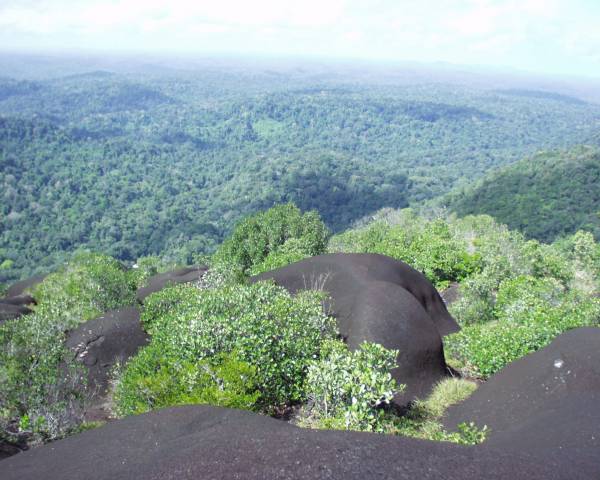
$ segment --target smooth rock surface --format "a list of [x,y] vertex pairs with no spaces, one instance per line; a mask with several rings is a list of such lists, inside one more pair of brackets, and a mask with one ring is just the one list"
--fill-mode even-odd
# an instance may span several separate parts
[[27,307],[23,305],[16,305],[8,303],[4,303],[1,299],[0,302],[0,325],[6,321],[15,319],[28,314],[32,313],[32,310]]
[[5,459],[0,464],[1,479],[6,480],[43,479],[48,480],[116,480],[135,479],[152,480],[245,479],[312,479],[368,480],[373,479],[408,480],[507,480],[569,480],[586,478],[566,469],[557,460],[534,457],[526,452],[505,452],[501,450],[432,442],[393,436],[366,433],[301,429],[280,421],[253,413],[207,406],[187,406],[167,409],[127,418]]
[[443,291],[440,294],[446,306],[450,306],[461,298],[460,288],[459,284],[455,282],[451,284]]
[[138,289],[136,296],[139,302],[143,302],[144,299],[151,294],[161,290],[170,284],[176,284],[187,283],[200,280],[202,276],[206,273],[209,267],[201,266],[192,266],[183,268],[168,272],[158,274],[151,277],[148,280],[147,286]]
[[487,425],[490,429],[488,444],[509,451],[528,451],[551,458],[561,459],[562,463],[571,465],[574,472],[591,475],[600,480],[600,328],[579,328],[560,335],[547,347],[511,363],[484,383],[470,398],[448,410],[444,423],[447,428],[454,429],[458,423],[473,421],[479,426]]
[[11,297],[1,298],[0,303],[8,304],[13,305],[19,305],[24,306],[36,304],[35,299],[31,295],[27,294],[23,294]]
[[441,336],[461,330],[456,321],[448,312],[444,302],[440,295],[430,282],[424,275],[405,263],[380,254],[365,254],[337,253],[312,257],[272,271],[263,273],[252,278],[256,281],[271,278],[277,283],[294,293],[299,290],[317,287],[333,294],[353,289],[354,285],[374,281],[389,282],[400,286],[408,291],[416,298],[432,319]]
[[6,296],[9,297],[16,297],[22,295],[26,290],[30,289],[44,280],[47,275],[37,275],[20,281],[13,284],[7,289]]
[[94,406],[102,403],[106,397],[109,384],[109,374],[116,363],[124,363],[136,353],[138,349],[148,343],[149,337],[141,327],[139,311],[133,307],[127,307],[122,309],[111,311],[99,317],[84,323],[74,330],[68,333],[66,345],[73,353],[75,360],[83,364],[87,368],[88,392],[91,400],[90,405]]

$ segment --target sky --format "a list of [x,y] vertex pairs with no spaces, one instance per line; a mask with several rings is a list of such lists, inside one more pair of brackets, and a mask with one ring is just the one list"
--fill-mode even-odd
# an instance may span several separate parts
[[391,61],[444,62],[461,65],[507,68],[539,73],[600,78],[600,0],[248,0],[0,0],[0,49],[7,51],[31,51],[62,50],[200,54],[204,55],[281,56]]

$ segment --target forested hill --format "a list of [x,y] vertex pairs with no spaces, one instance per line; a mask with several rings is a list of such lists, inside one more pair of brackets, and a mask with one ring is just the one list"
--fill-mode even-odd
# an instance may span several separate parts
[[500,222],[507,224],[510,228],[519,230],[529,237],[545,241],[551,241],[558,237],[576,232],[581,229],[593,232],[596,238],[600,238],[600,151],[596,148],[582,148],[569,150],[541,153],[491,173],[476,184],[448,197],[448,207],[459,215],[486,213],[493,216]]
[[26,272],[49,269],[62,262],[66,255],[81,246],[104,252],[126,261],[133,261],[142,256],[164,252],[176,261],[190,261],[190,252],[209,252],[217,245],[240,216],[266,208],[276,203],[293,200],[305,210],[318,209],[332,228],[339,228],[383,205],[407,206],[408,179],[403,173],[387,172],[382,168],[338,155],[307,147],[303,159],[298,151],[280,163],[263,155],[243,157],[244,149],[224,151],[198,148],[195,144],[186,142],[177,146],[167,142],[153,143],[118,137],[100,139],[81,135],[81,131],[54,126],[46,120],[26,120],[0,117],[0,155],[2,192],[0,246],[0,280],[16,278]]
[[27,76],[22,69],[10,79],[10,64],[6,64],[0,86],[0,283],[52,269],[80,246],[128,261],[161,252],[176,261],[189,262],[191,253],[212,251],[242,216],[291,200],[304,210],[317,209],[331,230],[339,231],[382,207],[400,208],[447,193],[458,183],[480,177],[494,167],[505,165],[543,148],[563,148],[595,141],[600,123],[600,105],[581,100],[568,102],[554,94],[518,94],[471,84],[445,83],[442,73],[432,83],[431,76],[399,71],[387,77],[380,71],[364,72],[300,69],[275,70],[259,66],[220,67],[215,65],[192,69],[147,68],[138,72],[133,66],[125,72],[102,66],[60,77],[36,75]]

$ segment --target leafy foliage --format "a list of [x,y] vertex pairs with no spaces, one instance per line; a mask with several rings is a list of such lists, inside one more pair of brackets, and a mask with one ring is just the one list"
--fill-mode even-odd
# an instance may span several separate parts
[[260,394],[257,388],[256,369],[248,364],[237,359],[235,352],[205,360],[196,362],[174,358],[165,358],[161,345],[154,344],[141,352],[127,368],[118,385],[115,395],[117,411],[120,415],[139,414],[151,410],[169,406],[188,404],[208,404],[232,408],[247,409],[254,409]]
[[49,276],[35,288],[35,295],[38,301],[34,314],[0,324],[0,425],[5,436],[18,435],[24,427],[32,442],[55,439],[67,433],[81,421],[84,383],[83,375],[71,361],[71,355],[64,348],[65,332],[109,309],[129,304],[134,301],[134,282],[119,262],[109,257],[93,254],[83,253],[76,256],[59,271]]
[[235,228],[232,234],[219,248],[215,254],[214,258],[216,262],[229,263],[234,269],[238,269],[244,273],[258,273],[266,270],[276,265],[280,266],[289,260],[293,261],[308,256],[317,255],[324,252],[329,232],[315,211],[303,213],[293,204],[276,206],[264,212],[243,219]]
[[37,313],[52,317],[57,329],[65,331],[74,327],[105,312],[134,302],[136,285],[135,280],[120,262],[110,257],[97,254],[83,252],[73,256],[72,260],[63,266],[58,272],[51,274],[41,283],[34,288],[34,296],[38,302]]
[[[235,354],[240,363],[239,368],[254,368],[256,385],[260,395],[260,406],[267,409],[305,398],[304,383],[309,361],[318,356],[322,341],[335,335],[335,321],[322,312],[322,293],[308,292],[292,297],[282,288],[269,283],[260,282],[253,285],[232,285],[211,289],[200,289],[190,286],[171,287],[149,297],[148,310],[143,314],[144,322],[152,333],[152,342],[147,348],[153,353],[141,353],[130,362],[124,373],[125,382],[120,387],[120,399],[135,397],[136,384],[126,379],[142,377],[137,372],[161,371],[173,362],[196,365],[204,360],[215,366],[219,355]],[[179,383],[175,381],[173,397],[178,398]],[[131,411],[132,407],[121,404],[122,411]],[[165,392],[162,397],[168,398],[171,393]]]
[[467,251],[467,243],[453,236],[449,225],[441,219],[430,221],[418,217],[410,210],[406,210],[386,216],[384,211],[380,216],[384,216],[366,226],[337,235],[330,240],[328,251],[335,252],[376,253],[389,256],[405,262],[424,273],[438,288],[442,288],[452,281],[460,281],[479,269],[479,256],[471,254]]
[[491,215],[500,222],[520,231],[528,237],[544,241],[551,241],[558,237],[574,233],[580,229],[592,232],[598,240],[600,233],[600,151],[589,148],[581,148],[572,150],[538,154],[532,158],[528,158],[487,176],[480,182],[450,197],[449,208],[462,216],[467,214],[484,213]]
[[306,383],[308,395],[312,402],[311,416],[321,427],[368,431],[382,431],[385,415],[384,407],[388,405],[395,394],[403,390],[404,385],[398,385],[391,375],[391,371],[396,365],[397,350],[389,350],[378,344],[363,343],[357,351],[350,352],[344,343],[336,340],[328,342],[323,348],[321,359],[309,367]]
[[498,289],[503,281],[525,275],[541,278],[553,278],[566,286],[573,276],[573,266],[567,257],[560,249],[534,241],[526,241],[522,234],[509,230],[503,225],[498,224],[489,216],[469,216],[451,223],[454,235],[467,241],[469,250],[480,258],[481,271],[465,279],[460,288],[461,298],[451,306],[451,312],[460,320],[463,325],[486,322],[494,319],[494,306]]
[[[469,371],[485,378],[496,372],[509,363],[518,359],[547,345],[557,336],[567,330],[584,326],[600,326],[600,301],[596,299],[582,299],[573,294],[562,298],[554,305],[541,297],[532,297],[527,291],[519,290],[515,297],[511,297],[508,308],[500,310],[497,320],[487,324],[476,324],[467,326],[460,332],[449,337],[446,341],[446,347],[450,354],[462,360]],[[503,298],[512,294],[502,290]],[[553,295],[546,290],[545,295]]]
[[481,254],[483,268],[481,272],[468,278],[460,287],[462,298],[450,308],[464,327],[460,332],[445,339],[446,352],[473,374],[487,377],[509,363],[550,343],[557,335],[571,328],[598,325],[600,302],[594,296],[600,289],[600,273],[596,261],[596,247],[591,234],[577,233],[571,238],[552,245],[544,245],[534,241],[526,241],[522,235],[508,230],[487,217],[468,217],[453,222],[456,234],[470,239],[472,249]]

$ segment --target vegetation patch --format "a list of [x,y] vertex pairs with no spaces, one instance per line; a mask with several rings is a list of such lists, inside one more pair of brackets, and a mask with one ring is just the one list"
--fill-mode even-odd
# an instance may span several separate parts
[[460,215],[483,213],[491,215],[501,222],[524,233],[527,237],[549,242],[566,235],[570,235],[581,229],[592,232],[598,240],[600,236],[600,153],[597,148],[582,147],[566,151],[543,152],[497,171],[493,171],[473,186],[469,186],[448,196],[445,201],[453,211]]
[[[267,410],[305,399],[304,382],[310,361],[319,356],[321,342],[336,335],[335,320],[323,314],[322,305],[323,295],[319,292],[306,292],[293,297],[282,288],[268,283],[260,282],[253,285],[232,285],[211,289],[201,289],[191,286],[172,287],[150,297],[149,310],[144,313],[144,324],[149,326],[152,336],[151,344],[128,364],[117,389],[117,402],[120,412],[131,412],[126,399],[144,390],[145,378],[140,372],[146,372],[152,377],[159,377],[149,381],[159,383],[172,364],[193,365],[195,370],[213,368],[213,374],[223,382],[218,373],[240,368],[240,376],[247,377],[251,368],[260,397],[260,407]],[[226,368],[221,365],[223,358],[228,358],[232,363]],[[156,403],[150,399],[146,408],[152,408]],[[198,367],[198,362],[207,362],[204,367]]]
[[82,421],[84,375],[72,360],[71,355],[64,347],[65,331],[99,315],[104,311],[133,303],[135,283],[119,262],[109,257],[95,254],[84,253],[74,256],[72,260],[57,272],[50,275],[33,290],[38,303],[34,313],[0,325],[0,426],[4,436],[11,437],[25,434],[32,443],[58,438],[68,433]]
[[329,234],[328,230],[320,218],[317,212],[310,212],[302,213],[294,204],[286,204],[277,206],[244,219],[235,228],[232,234],[219,248],[213,258],[214,262],[227,264],[245,274],[256,274],[311,256],[317,255],[324,252]]
[[[287,203],[242,221],[210,261],[211,268],[199,283],[170,286],[145,298],[141,317],[142,326],[151,336],[151,342],[115,374],[114,404],[118,415],[136,414],[172,405],[202,403],[278,414],[302,403],[297,423],[311,427],[372,431],[469,444],[481,443],[487,434],[485,426],[462,424],[453,433],[443,430],[440,420],[448,406],[467,397],[476,388],[473,382],[453,378],[439,384],[430,395],[400,414],[392,408],[391,399],[404,388],[390,376],[399,352],[366,342],[352,353],[338,337],[335,320],[322,311],[327,299],[321,291],[305,291],[292,296],[285,289],[265,281],[247,285],[245,277],[327,251],[380,253],[402,260],[422,271],[440,288],[458,280],[460,298],[450,308],[463,330],[444,339],[447,362],[470,376],[486,378],[513,361],[550,343],[557,335],[572,328],[600,324],[600,248],[591,233],[582,231],[548,245],[529,239],[485,216],[422,218],[410,210],[378,212],[371,222],[328,239],[328,232],[318,215]],[[2,435],[10,439],[25,435],[33,442],[56,439],[81,427],[84,378],[63,347],[65,332],[102,313],[134,302],[135,290],[166,265],[158,256],[141,259],[128,271],[116,260],[99,254],[81,253],[33,289],[38,303],[33,314],[0,325],[0,407]]]
[[358,350],[351,353],[343,342],[335,340],[326,343],[323,348],[321,359],[313,363],[309,368],[306,385],[310,406],[310,412],[307,418],[303,419],[302,424],[324,428],[370,431],[383,431],[386,414],[385,407],[389,406],[393,396],[403,390],[404,385],[398,385],[391,375],[391,371],[396,365],[397,351],[386,349],[379,344],[363,343]]
[[328,250],[332,252],[375,253],[386,255],[409,264],[421,272],[439,289],[445,288],[450,282],[462,280],[480,269],[480,255],[469,253],[466,241],[453,235],[449,224],[441,219],[428,221],[415,215],[410,209],[397,212],[393,219],[385,218],[379,219],[363,227],[334,236],[329,243]]

